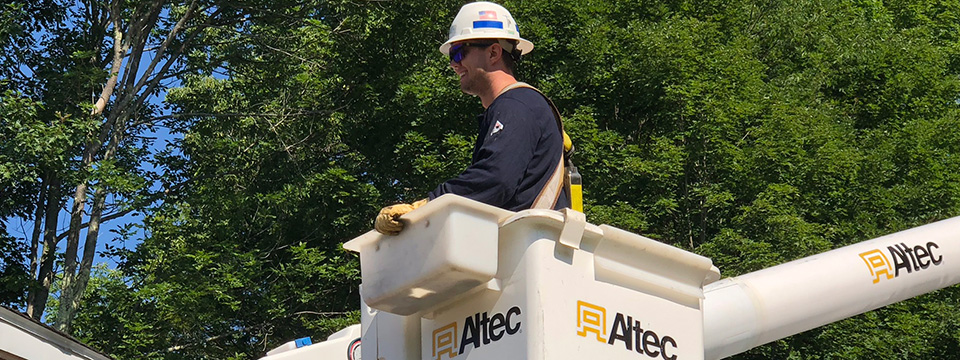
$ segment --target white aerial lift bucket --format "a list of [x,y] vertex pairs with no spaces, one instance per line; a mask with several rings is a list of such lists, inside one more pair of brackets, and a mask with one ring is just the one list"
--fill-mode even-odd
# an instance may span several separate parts
[[702,285],[720,278],[709,259],[612,227],[587,224],[582,213],[571,211],[528,210],[514,213],[448,194],[403,217],[407,228],[397,237],[370,232],[343,245],[360,253],[362,278],[361,296],[370,309],[363,316],[362,358],[391,360],[422,359],[638,359],[703,359]]

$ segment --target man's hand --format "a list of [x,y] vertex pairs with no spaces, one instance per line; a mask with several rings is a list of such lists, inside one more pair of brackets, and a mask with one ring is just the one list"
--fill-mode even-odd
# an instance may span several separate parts
[[404,225],[398,220],[401,216],[422,206],[428,202],[428,199],[423,199],[412,204],[398,204],[385,207],[381,210],[375,220],[375,230],[386,235],[397,235],[402,230]]

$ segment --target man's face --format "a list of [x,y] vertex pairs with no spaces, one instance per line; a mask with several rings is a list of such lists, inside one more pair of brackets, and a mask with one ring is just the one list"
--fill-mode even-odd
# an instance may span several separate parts
[[[451,57],[450,66],[456,72],[459,77],[461,90],[465,93],[473,95],[478,95],[487,87],[489,87],[489,82],[486,76],[486,71],[488,59],[487,52],[489,45],[470,44],[466,42],[453,44],[451,48]],[[460,62],[456,62],[455,59],[460,59]],[[459,56],[455,55],[459,52]]]

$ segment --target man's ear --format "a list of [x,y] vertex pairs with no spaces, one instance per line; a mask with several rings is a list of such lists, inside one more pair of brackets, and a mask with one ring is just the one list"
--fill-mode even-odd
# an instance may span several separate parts
[[504,50],[500,44],[495,43],[488,47],[486,53],[490,64],[494,64],[498,62],[498,61],[502,62],[502,58],[504,54]]

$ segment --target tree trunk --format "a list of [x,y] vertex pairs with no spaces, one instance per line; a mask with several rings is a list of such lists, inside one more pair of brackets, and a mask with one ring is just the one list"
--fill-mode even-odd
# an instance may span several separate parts
[[[47,179],[51,177],[48,171],[41,177],[40,192],[35,205],[34,224],[30,245],[29,264],[29,273],[31,277],[36,275],[39,259],[39,245],[40,239],[43,234],[43,221],[45,206],[47,199]],[[27,301],[28,307],[33,303],[33,298],[37,293],[32,290],[33,286],[28,291]]]
[[[63,275],[61,287],[61,299],[69,293],[75,280],[77,261],[77,254],[79,246],[79,240],[83,215],[87,197],[88,186],[84,181],[77,186],[74,194],[66,246],[63,259],[64,263]],[[85,154],[83,168],[90,168]],[[61,316],[57,317],[57,327],[60,328]],[[63,304],[61,301],[61,308],[58,312],[62,311]],[[92,160],[92,154],[89,159]]]
[[[60,330],[66,332],[63,327],[63,319],[67,316],[72,316],[73,311],[67,311],[69,314],[63,314],[64,310],[69,310],[70,306],[65,306],[65,303],[71,303],[73,298],[71,294],[76,277],[77,255],[82,222],[89,187],[86,182],[88,180],[83,180],[76,188],[73,199],[73,203],[68,231],[67,242],[63,260],[64,264],[63,274],[61,286],[61,299],[57,317],[54,325]],[[99,148],[99,144],[91,142],[87,142],[82,161],[82,168],[85,170],[90,168],[93,161],[94,148]],[[45,287],[49,288],[45,283]]]
[[[64,280],[62,286],[58,314],[55,325],[59,330],[69,334],[72,326],[72,322],[87,285],[98,240],[100,223],[108,190],[105,186],[100,186],[94,193],[83,253],[79,272],[76,271],[76,253],[78,244],[74,244],[73,252],[67,251],[66,256],[72,256],[72,266],[64,268]],[[103,161],[110,161],[115,155],[120,143],[124,138],[126,118],[118,121],[107,121],[115,126],[110,132],[112,135],[103,155]],[[81,225],[78,221],[75,228],[71,222],[70,234],[79,238]],[[88,187],[84,186],[84,202]],[[99,149],[102,145],[98,143],[94,148]]]
[[[64,273],[61,286],[61,299],[57,317],[55,321],[55,327],[64,332],[69,333],[70,325],[75,314],[75,309],[81,295],[76,293],[78,277],[76,269],[80,234],[89,185],[86,179],[77,186],[74,196],[70,223],[67,234],[67,246],[64,253]],[[95,118],[101,115],[116,87],[126,48],[122,45],[123,35],[120,25],[119,13],[114,12],[113,24],[114,28],[113,60],[111,65],[110,74],[99,98],[95,102],[90,116]],[[81,169],[86,170],[91,168],[96,155],[100,150],[106,135],[116,131],[114,119],[108,117],[101,128],[98,136],[90,135],[89,140],[85,143],[81,165]],[[97,233],[95,231],[90,250],[95,250]],[[105,194],[105,190],[101,189],[95,196],[95,204],[99,194]],[[91,242],[90,231],[93,229],[88,229],[87,244]],[[87,284],[84,278],[82,288]],[[96,224],[99,228],[99,215]],[[90,227],[95,225],[91,219]],[[88,249],[84,248],[85,256]]]
[[57,326],[59,330],[69,334],[72,330],[72,322],[79,306],[88,283],[96,250],[98,240],[100,221],[105,205],[106,195],[107,191],[104,189],[94,192],[90,218],[83,250],[83,256],[80,265],[79,271],[74,278],[74,282],[68,288],[65,282],[63,287],[58,315]]
[[44,242],[39,271],[37,275],[37,280],[43,285],[39,288],[31,289],[29,297],[33,300],[28,304],[27,314],[37,320],[41,320],[46,304],[49,293],[50,286],[52,285],[54,276],[53,271],[54,261],[56,257],[57,243],[57,225],[59,217],[60,207],[60,194],[61,182],[58,176],[54,175],[51,177],[47,193],[43,238]]

